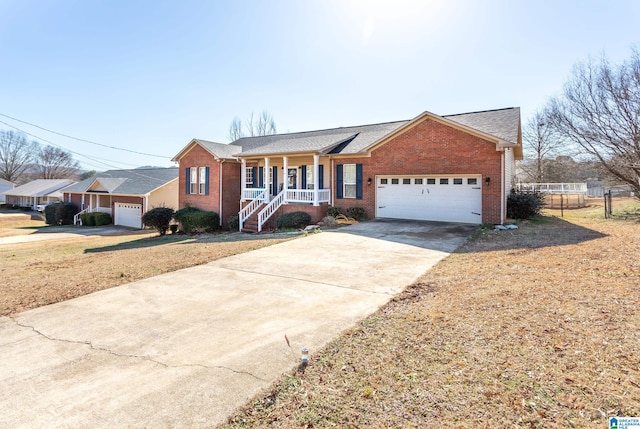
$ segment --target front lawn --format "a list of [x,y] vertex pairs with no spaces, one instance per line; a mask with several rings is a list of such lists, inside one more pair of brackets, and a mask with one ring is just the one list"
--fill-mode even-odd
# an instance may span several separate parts
[[323,349],[313,351],[307,368],[293,370],[228,420],[224,428],[303,428],[318,427],[363,428],[401,427],[504,428],[606,428],[610,416],[640,416],[640,240],[640,205],[637,201],[630,201],[626,213],[605,221],[598,206],[564,212],[563,218],[554,210],[535,220],[520,222],[518,231],[483,230],[456,252],[429,271],[397,298]]

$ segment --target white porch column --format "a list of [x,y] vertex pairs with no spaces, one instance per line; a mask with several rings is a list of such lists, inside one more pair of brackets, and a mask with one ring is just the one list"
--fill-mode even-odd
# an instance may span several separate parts
[[242,158],[241,163],[241,202],[245,202],[244,194],[245,196],[246,184],[246,160]]
[[100,204],[100,194],[97,195],[96,209],[98,212],[101,206],[100,205]]
[[267,192],[265,193],[266,197],[266,201],[264,202],[269,202],[270,200],[270,186],[269,182],[270,170],[269,158],[267,157],[266,156],[264,160],[265,162],[263,174],[263,181],[265,188]]
[[314,186],[313,203],[314,207],[319,205],[318,199],[319,201],[319,155],[315,154],[314,156],[313,175]]
[[284,156],[286,157],[283,157],[283,182],[284,198],[283,203],[286,204],[288,203],[287,197],[288,181],[288,157]]

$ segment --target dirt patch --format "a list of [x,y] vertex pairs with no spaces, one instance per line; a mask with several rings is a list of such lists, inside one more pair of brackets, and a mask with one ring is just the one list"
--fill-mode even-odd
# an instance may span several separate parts
[[520,428],[604,428],[610,416],[640,416],[640,266],[640,241],[639,204],[630,200],[628,213],[605,221],[598,206],[565,212],[562,219],[551,212],[533,221],[520,222],[518,231],[480,230],[472,240],[420,278],[418,282],[373,315],[320,351],[313,351],[309,365],[286,375],[234,416],[223,427],[281,428],[320,427],[444,427],[467,428],[501,427]]
[[[73,298],[101,290],[183,268],[203,264],[217,259],[267,246],[290,239],[291,235],[204,234],[196,236],[172,235],[157,238],[157,233],[148,231],[132,231],[113,236],[89,236],[0,246],[0,278],[5,279],[0,285],[0,315],[6,315]],[[34,229],[42,228],[43,223],[26,219],[3,222],[0,226],[0,238],[3,232],[9,235],[32,233]]]

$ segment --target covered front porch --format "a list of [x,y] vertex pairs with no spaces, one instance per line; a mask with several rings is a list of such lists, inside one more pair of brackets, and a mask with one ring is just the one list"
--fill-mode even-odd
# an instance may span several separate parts
[[325,176],[325,171],[330,171],[330,161],[328,157],[323,158],[317,155],[269,157],[249,159],[241,159],[242,164],[241,173],[241,210],[239,214],[240,227],[242,231],[245,222],[257,212],[257,232],[261,231],[265,222],[283,205],[296,204],[317,207],[321,205],[331,203],[331,191]]
[[74,217],[74,225],[81,225],[80,216],[85,213],[96,212],[108,213],[113,216],[112,209],[112,200],[111,195],[101,193],[87,192],[79,195],[79,201],[72,201],[76,198],[70,197],[70,200],[77,204],[81,210]]

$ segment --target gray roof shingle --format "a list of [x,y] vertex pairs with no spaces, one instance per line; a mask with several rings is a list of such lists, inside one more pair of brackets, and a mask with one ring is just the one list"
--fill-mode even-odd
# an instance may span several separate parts
[[223,159],[233,159],[237,158],[234,155],[242,150],[242,147],[238,146],[234,144],[228,144],[218,143],[200,139],[193,139],[197,142],[207,150],[213,154],[217,157]]
[[63,192],[76,193],[85,193],[93,183],[98,181],[109,194],[132,195],[145,195],[158,188],[178,178],[179,169],[175,167],[169,168],[138,169],[124,170],[111,170],[99,173],[92,177],[84,180],[66,188]]
[[447,115],[442,117],[458,123],[494,136],[511,143],[518,143],[518,137],[520,126],[520,109],[516,107],[514,108],[509,108],[467,113],[461,114]]
[[43,197],[54,193],[74,183],[74,181],[67,179],[38,179],[6,191],[5,192],[6,195],[26,196],[33,197]]
[[[386,136],[412,121],[406,120],[386,123],[303,132],[253,137],[244,137],[233,142],[232,146],[242,148],[233,154],[243,156],[310,152],[323,153],[357,154],[363,152]],[[478,112],[441,116],[449,120],[499,138],[510,143],[518,143],[520,124],[520,113],[519,108],[505,108]]]

